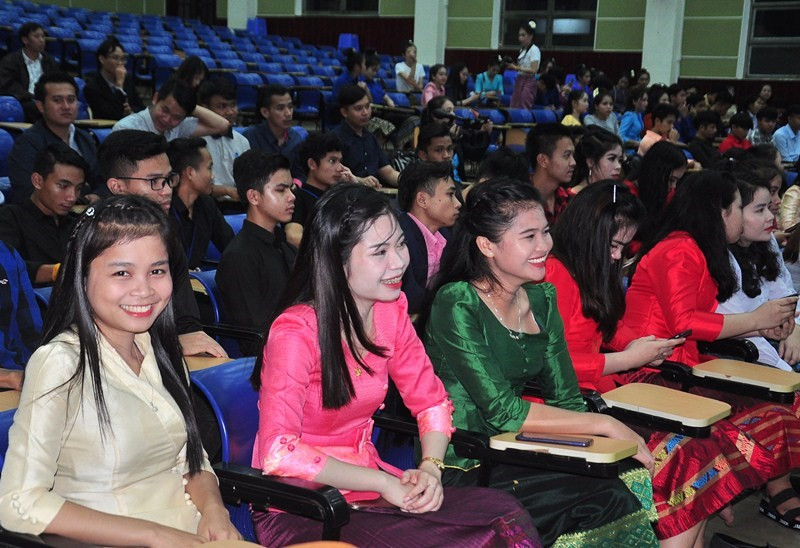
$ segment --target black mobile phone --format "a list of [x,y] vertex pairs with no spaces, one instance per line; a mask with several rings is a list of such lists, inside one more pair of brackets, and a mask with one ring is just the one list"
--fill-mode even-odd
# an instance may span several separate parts
[[672,340],[689,337],[692,333],[692,329],[688,329],[669,338]]
[[570,436],[553,434],[541,434],[525,432],[521,432],[516,436],[516,440],[521,441],[535,442],[569,446],[578,447],[588,447],[592,445],[594,439],[588,438],[574,437]]

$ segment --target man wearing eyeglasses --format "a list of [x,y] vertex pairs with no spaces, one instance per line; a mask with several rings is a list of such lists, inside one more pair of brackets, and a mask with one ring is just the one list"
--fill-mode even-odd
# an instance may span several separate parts
[[31,182],[32,170],[37,154],[49,145],[56,143],[64,143],[79,154],[89,164],[89,171],[86,176],[91,192],[89,199],[94,199],[97,192],[102,192],[103,182],[95,168],[97,157],[97,151],[94,139],[88,132],[75,126],[78,109],[78,91],[76,83],[68,74],[61,72],[51,72],[43,75],[36,84],[34,91],[37,106],[43,118],[17,137],[8,159],[8,174],[13,191],[11,203],[23,203],[32,193],[34,188]]
[[[122,130],[112,133],[105,139],[98,152],[98,166],[112,194],[135,194],[151,200],[159,205],[166,215],[169,211],[173,187],[178,183],[179,175],[173,172],[167,153],[168,145],[163,136],[139,130]],[[181,252],[170,254],[170,270],[173,281],[173,305],[179,338],[185,356],[205,353],[224,358],[227,353],[214,340],[203,332],[199,317],[199,313],[190,282],[186,254]]]
[[91,109],[94,118],[113,120],[118,120],[132,113],[141,111],[145,108],[128,71],[126,65],[128,58],[122,45],[116,37],[110,36],[101,43],[96,52],[98,71],[86,74],[85,79],[84,95]]
[[230,124],[225,118],[202,106],[197,105],[195,91],[188,83],[172,78],[163,85],[153,97],[152,103],[147,109],[131,114],[120,120],[112,127],[112,132],[125,129],[143,130],[162,135],[169,141],[180,138],[222,134],[228,131]]

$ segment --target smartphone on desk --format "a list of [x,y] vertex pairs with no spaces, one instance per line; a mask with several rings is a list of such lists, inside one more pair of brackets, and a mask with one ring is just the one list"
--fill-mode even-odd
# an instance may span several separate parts
[[516,437],[516,441],[522,441],[544,443],[576,447],[588,447],[592,445],[594,439],[588,438],[576,437],[564,435],[552,434],[543,434],[524,432],[520,432]]

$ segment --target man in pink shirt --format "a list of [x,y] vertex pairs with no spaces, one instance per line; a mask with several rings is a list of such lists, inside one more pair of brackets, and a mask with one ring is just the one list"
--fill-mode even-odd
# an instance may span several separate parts
[[456,186],[452,176],[452,165],[448,162],[427,162],[423,161],[411,164],[403,170],[398,181],[398,205],[402,211],[399,216],[400,225],[403,230],[410,258],[410,264],[404,273],[402,288],[408,298],[410,314],[420,312],[425,302],[430,281],[438,271],[439,265],[449,234],[448,228],[457,220],[461,203],[457,197]]

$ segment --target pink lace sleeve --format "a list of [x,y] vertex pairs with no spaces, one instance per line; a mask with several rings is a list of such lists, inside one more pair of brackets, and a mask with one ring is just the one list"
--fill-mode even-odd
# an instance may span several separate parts
[[428,408],[420,412],[417,416],[417,420],[420,438],[432,431],[444,433],[450,440],[451,434],[456,430],[452,426],[452,415],[454,408],[451,400],[448,398],[438,405]]

